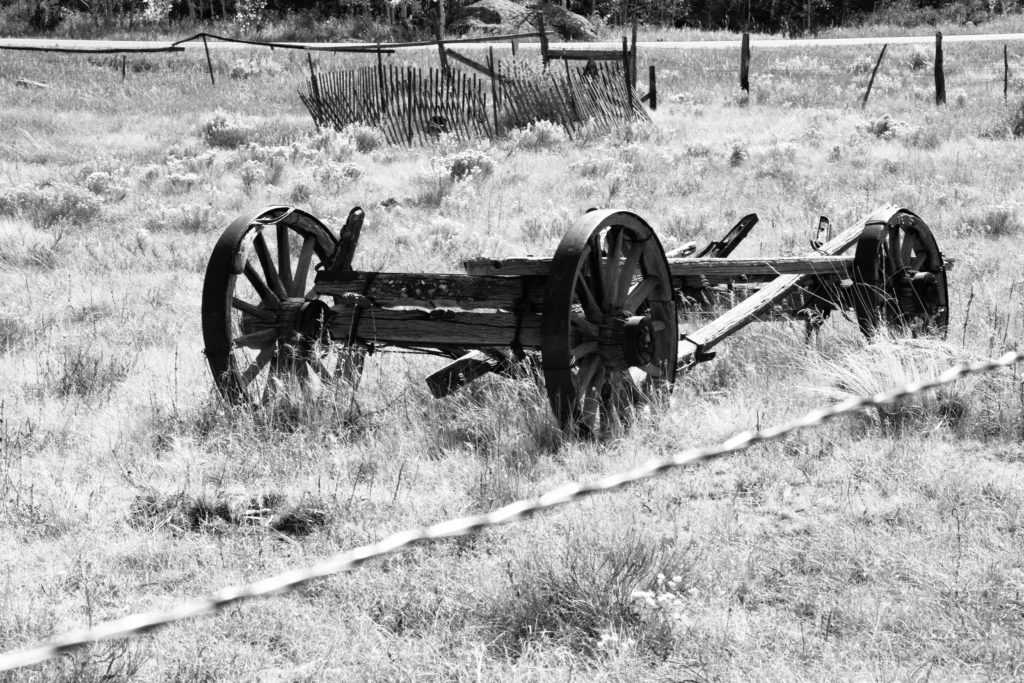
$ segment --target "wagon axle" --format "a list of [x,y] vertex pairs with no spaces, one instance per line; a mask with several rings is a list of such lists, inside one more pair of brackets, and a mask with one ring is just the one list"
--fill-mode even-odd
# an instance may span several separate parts
[[[723,239],[711,243],[696,257],[667,256],[651,226],[634,212],[616,210],[591,211],[579,219],[565,235],[552,258],[476,259],[466,263],[467,274],[361,272],[350,268],[364,214],[355,208],[338,237],[312,215],[291,207],[271,207],[234,221],[217,242],[207,269],[203,295],[203,329],[206,353],[219,390],[232,401],[263,401],[269,387],[280,375],[315,373],[325,378],[355,377],[365,348],[374,347],[432,349],[456,359],[426,379],[434,396],[442,396],[488,372],[508,372],[522,352],[538,353],[551,406],[562,427],[583,434],[628,421],[640,405],[670,388],[677,371],[714,357],[712,348],[753,321],[779,315],[804,319],[814,328],[834,309],[854,310],[862,331],[870,337],[883,327],[904,328],[914,333],[943,333],[948,323],[947,262],[942,256],[928,227],[914,213],[893,207],[882,208],[802,257],[730,258],[730,254],[757,223],[756,215],[745,216]],[[690,324],[680,293],[711,311],[727,306],[717,318],[679,335],[680,316]]]

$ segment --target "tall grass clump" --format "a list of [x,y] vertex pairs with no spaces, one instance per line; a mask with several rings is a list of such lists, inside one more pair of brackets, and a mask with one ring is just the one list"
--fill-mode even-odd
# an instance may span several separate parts
[[[863,347],[840,353],[836,358],[819,358],[814,368],[817,388],[814,392],[837,401],[880,393],[910,383],[932,378],[963,359],[961,352],[945,341],[932,338],[887,338],[881,332],[874,342]],[[908,429],[921,429],[932,423],[958,426],[965,417],[972,402],[971,382],[962,382],[933,391],[920,393],[890,404],[882,405],[856,419],[862,419],[888,433],[898,434]]]
[[532,643],[562,646],[586,656],[598,656],[610,640],[627,640],[641,653],[664,657],[672,650],[674,638],[672,613],[667,610],[650,609],[648,598],[664,591],[664,576],[673,576],[673,590],[681,594],[689,588],[687,581],[695,561],[685,555],[689,547],[679,548],[673,539],[658,537],[652,530],[642,528],[634,522],[611,523],[598,530],[571,526],[557,534],[535,540],[508,570],[509,586],[492,604],[491,622],[495,627],[495,646],[507,654],[519,655]]
[[1021,218],[1018,207],[1008,204],[1002,204],[993,207],[989,207],[968,213],[962,219],[962,224],[958,232],[964,235],[976,235],[991,238],[1001,238],[1024,233],[1024,222]]
[[97,349],[93,344],[83,342],[69,346],[53,357],[45,360],[41,368],[41,378],[43,388],[59,397],[88,397],[108,393],[127,378],[136,364],[137,357],[127,354],[114,354]]

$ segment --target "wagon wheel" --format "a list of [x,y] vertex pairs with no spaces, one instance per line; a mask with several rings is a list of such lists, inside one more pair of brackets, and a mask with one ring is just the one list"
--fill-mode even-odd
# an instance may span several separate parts
[[650,226],[640,216],[624,211],[592,211],[578,220],[559,243],[550,268],[543,306],[541,347],[545,382],[552,408],[563,430],[585,435],[627,423],[638,405],[669,389],[675,377],[678,329],[669,267],[661,245]]
[[947,281],[943,258],[932,233],[924,221],[909,211],[899,210],[887,222],[867,223],[857,243],[854,261],[854,304],[860,329],[869,338],[883,325],[907,330],[915,334],[946,334],[949,319]]
[[288,207],[270,207],[252,215],[240,217],[225,230],[214,248],[205,276],[202,303],[202,321],[205,350],[218,390],[232,402],[251,403],[263,401],[279,382],[289,377],[328,379],[357,376],[362,356],[330,343],[329,326],[333,301],[319,298],[314,285],[315,270],[332,256],[337,242],[327,227],[307,213]]

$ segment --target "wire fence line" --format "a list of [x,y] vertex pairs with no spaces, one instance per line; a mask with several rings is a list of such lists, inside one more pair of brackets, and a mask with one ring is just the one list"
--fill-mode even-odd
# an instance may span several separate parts
[[695,465],[745,450],[759,443],[776,440],[802,429],[817,426],[836,418],[903,399],[956,381],[966,376],[985,373],[1020,363],[1024,358],[1024,353],[1011,351],[996,359],[962,364],[951,367],[933,379],[913,382],[887,392],[847,399],[827,408],[813,411],[791,421],[769,428],[742,432],[715,446],[690,449],[662,458],[654,458],[631,469],[604,476],[589,482],[570,482],[537,497],[517,501],[483,514],[459,518],[396,533],[378,542],[335,554],[314,564],[239,586],[225,588],[205,598],[179,604],[166,610],[132,615],[102,623],[94,627],[66,632],[40,644],[0,654],[0,672],[42,663],[103,640],[118,639],[145,633],[176,622],[213,613],[246,600],[282,593],[318,579],[356,568],[368,561],[420,544],[477,533],[487,528],[512,522],[599,493],[619,491],[630,484],[651,478],[677,468]]

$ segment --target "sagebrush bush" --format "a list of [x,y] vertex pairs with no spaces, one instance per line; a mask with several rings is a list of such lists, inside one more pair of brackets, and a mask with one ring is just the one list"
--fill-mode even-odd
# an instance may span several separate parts
[[357,151],[361,153],[368,153],[383,147],[387,144],[386,138],[383,132],[378,128],[361,124],[351,124],[343,129],[342,136],[348,138]]
[[485,153],[477,150],[464,150],[436,160],[432,162],[443,168],[453,180],[462,180],[472,176],[487,176],[492,173],[495,163],[494,159]]
[[858,126],[858,129],[867,134],[880,139],[892,139],[907,129],[906,124],[894,118],[887,113],[883,113],[882,115],[876,118],[868,120]]
[[524,128],[518,128],[511,131],[510,138],[516,147],[526,150],[535,151],[552,150],[565,143],[568,137],[563,127],[559,124],[544,120],[529,123]]
[[907,64],[912,72],[930,68],[932,64],[932,59],[924,47],[918,45],[914,45],[907,60]]
[[364,168],[354,163],[339,163],[327,161],[319,165],[314,171],[314,175],[317,180],[326,186],[335,189],[354,182],[363,176],[365,172]]
[[25,216],[36,229],[47,229],[59,224],[81,225],[97,217],[101,207],[101,198],[86,188],[60,181],[49,181],[38,185],[25,185],[0,191],[0,215]]
[[265,75],[270,76],[274,76],[279,74],[283,71],[283,67],[275,61],[268,59],[261,59],[253,57],[248,59],[242,58],[235,60],[229,70],[229,76],[233,79],[247,79],[251,77]]
[[222,110],[218,109],[210,120],[203,124],[201,131],[202,137],[209,146],[231,149],[247,144],[252,140],[254,132],[253,128],[231,116]]

